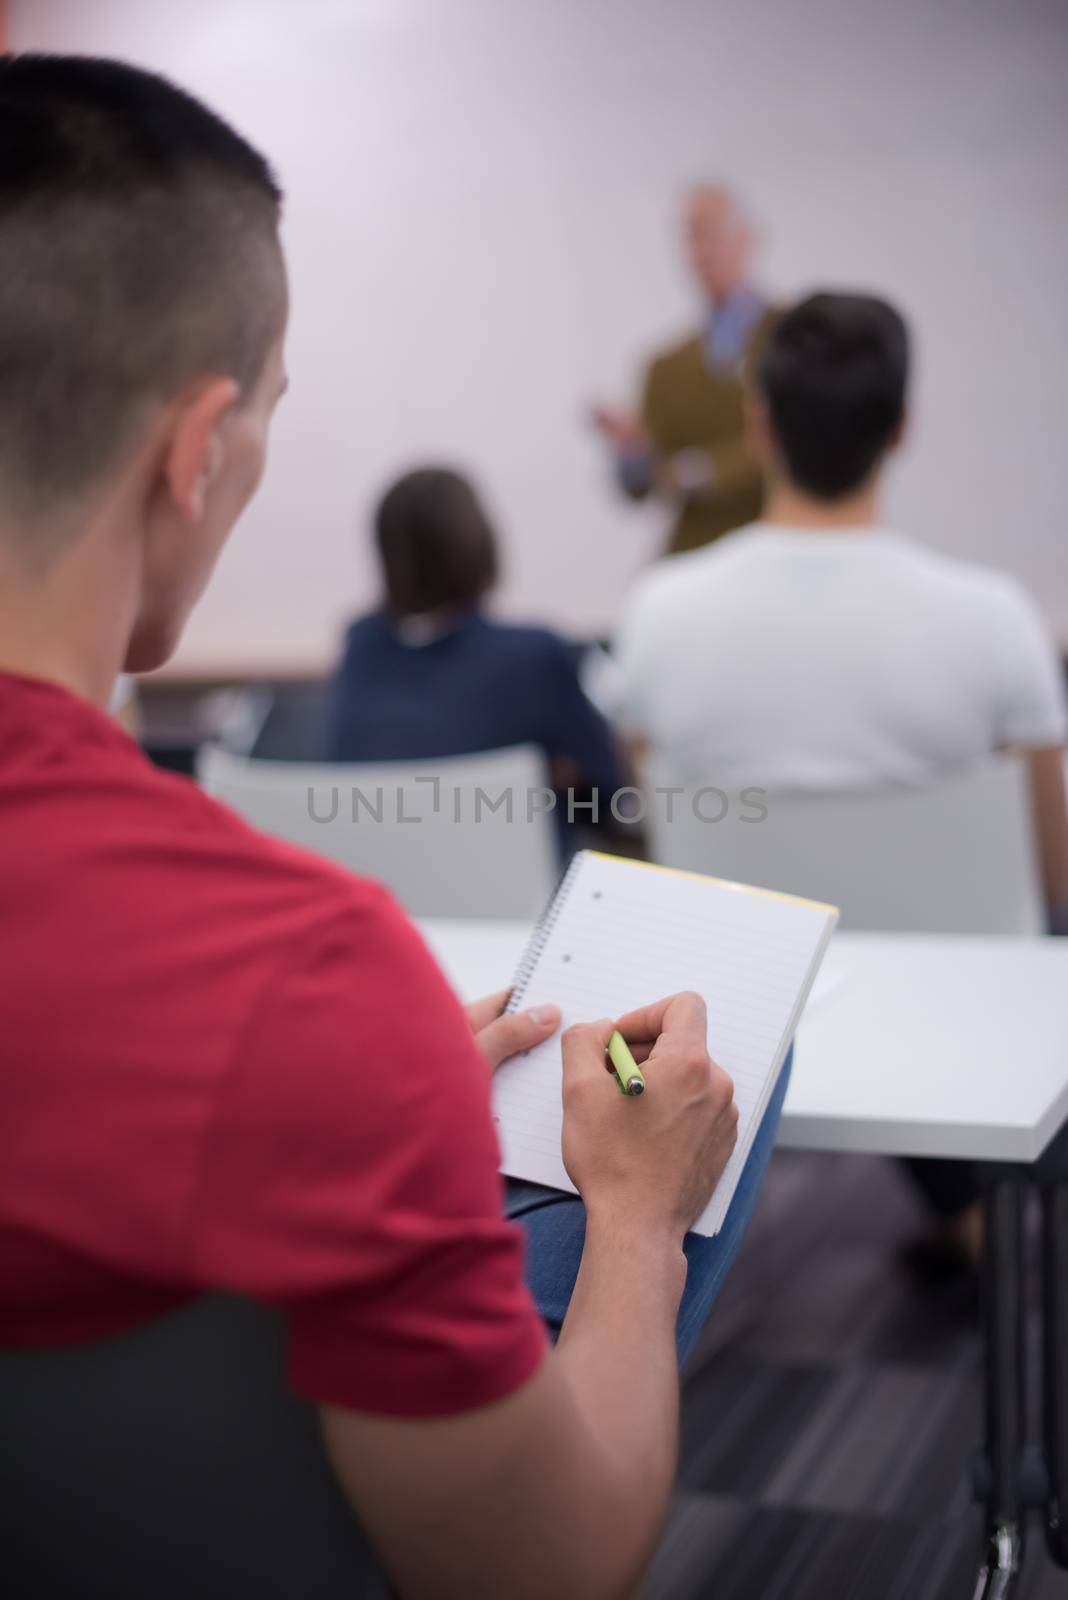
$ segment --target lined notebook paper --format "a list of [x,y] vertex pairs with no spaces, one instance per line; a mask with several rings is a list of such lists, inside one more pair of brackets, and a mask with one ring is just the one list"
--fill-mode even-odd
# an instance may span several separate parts
[[[838,915],[836,908],[697,875],[591,852],[576,854],[554,899],[533,934],[517,973],[509,1010],[549,1001],[562,1007],[564,1028],[575,1022],[616,1016],[680,990],[695,990],[707,1001],[709,1053],[731,1074],[740,1115],[736,1148],[695,1231],[712,1236],[720,1229]],[[561,1158],[561,1053],[559,1035],[505,1065],[495,1076],[494,1104],[504,1174],[574,1192]]]

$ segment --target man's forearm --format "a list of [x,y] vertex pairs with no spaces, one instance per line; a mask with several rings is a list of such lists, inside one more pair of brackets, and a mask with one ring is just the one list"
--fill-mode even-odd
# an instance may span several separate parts
[[590,1217],[582,1260],[557,1350],[574,1397],[607,1465],[610,1481],[600,1484],[600,1492],[615,1498],[636,1553],[636,1574],[653,1553],[677,1468],[678,1374],[674,1326],[686,1276],[685,1258],[677,1238],[649,1233],[641,1218],[623,1219]]
[[674,1476],[677,1440],[678,1386],[674,1325],[686,1271],[679,1243],[654,1237],[638,1220],[628,1232],[590,1223],[581,1266],[557,1349],[522,1389],[493,1406],[433,1421],[354,1414],[326,1407],[323,1426],[334,1467],[401,1593],[426,1600],[507,1595],[518,1600],[618,1600],[634,1592],[656,1547]]

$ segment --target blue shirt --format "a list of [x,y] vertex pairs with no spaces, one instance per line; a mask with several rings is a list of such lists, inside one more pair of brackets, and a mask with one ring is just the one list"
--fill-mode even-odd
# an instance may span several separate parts
[[547,629],[497,624],[475,611],[458,619],[453,627],[421,644],[406,642],[386,612],[376,612],[353,623],[330,691],[327,725],[327,758],[335,761],[430,760],[530,743],[540,746],[548,758],[569,757],[580,772],[582,785],[600,789],[602,810],[623,780],[617,749],[606,721],[584,694],[578,678],[578,651]]
[[712,371],[737,368],[745,355],[751,334],[766,309],[766,302],[755,290],[742,285],[714,308],[706,333],[705,344],[706,360]]

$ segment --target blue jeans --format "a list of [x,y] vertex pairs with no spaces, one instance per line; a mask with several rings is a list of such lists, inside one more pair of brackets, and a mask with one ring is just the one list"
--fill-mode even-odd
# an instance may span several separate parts
[[[791,1045],[720,1232],[712,1238],[689,1233],[683,1244],[689,1268],[675,1328],[680,1365],[685,1360],[703,1325],[736,1254],[754,1208],[774,1141],[790,1074],[793,1050]],[[585,1236],[585,1211],[580,1198],[535,1184],[509,1180],[506,1193],[507,1216],[522,1223],[527,1233],[526,1273],[533,1296],[554,1341],[560,1332],[578,1271]]]

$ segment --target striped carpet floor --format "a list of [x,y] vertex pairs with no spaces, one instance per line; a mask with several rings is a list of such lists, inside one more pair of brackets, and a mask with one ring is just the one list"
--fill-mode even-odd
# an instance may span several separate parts
[[[897,1249],[920,1229],[924,1217],[907,1180],[893,1164],[873,1158],[777,1152],[745,1244],[684,1379],[680,1473],[672,1514],[646,1590],[646,1600],[971,1600],[981,1527],[970,1493],[967,1467],[981,1428],[981,1372],[974,1289],[965,1281],[937,1291],[916,1289],[896,1261]],[[1068,1575],[1051,1564],[1034,1525],[1019,1600],[1068,1600]]]

